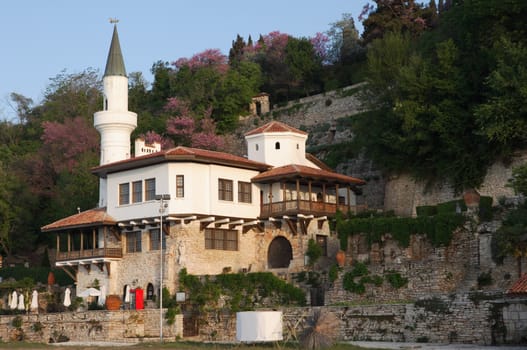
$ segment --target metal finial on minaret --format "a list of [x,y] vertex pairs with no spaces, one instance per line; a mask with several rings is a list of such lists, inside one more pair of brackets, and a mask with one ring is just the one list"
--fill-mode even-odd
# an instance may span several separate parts
[[115,24],[119,22],[120,21],[116,18],[109,18],[109,22],[112,24]]

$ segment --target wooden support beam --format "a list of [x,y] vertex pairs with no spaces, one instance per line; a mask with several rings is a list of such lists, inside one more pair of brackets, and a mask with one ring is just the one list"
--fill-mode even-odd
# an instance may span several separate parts
[[94,265],[96,265],[100,270],[102,273],[104,270],[104,262],[95,262]]
[[212,217],[207,217],[199,220],[200,222],[200,230],[202,230],[207,227],[210,223],[215,221],[215,217],[210,216]]
[[121,235],[119,231],[112,226],[112,227],[109,228],[111,233],[112,233],[115,238],[119,241],[121,241]]
[[83,267],[84,265],[84,267],[89,274],[91,270],[91,264],[89,263],[85,264],[81,264]]
[[275,228],[280,229],[282,226],[282,221],[281,219],[277,219],[272,217],[269,217],[269,221],[273,224]]
[[283,216],[283,218],[286,222],[292,233],[294,235],[298,234],[297,223],[297,221],[287,216]]
[[67,266],[60,266],[65,272],[68,275],[76,282],[77,282],[76,274],[77,272],[76,268],[71,266],[71,267],[74,271],[73,272],[69,270]]
[[229,223],[230,221],[230,219],[229,218],[225,218],[223,219],[217,220],[213,222],[214,226],[217,227],[221,226],[223,224]]
[[244,222],[245,221],[241,219],[239,220],[229,222],[228,226],[229,226],[230,230],[231,229],[235,227],[243,224]]

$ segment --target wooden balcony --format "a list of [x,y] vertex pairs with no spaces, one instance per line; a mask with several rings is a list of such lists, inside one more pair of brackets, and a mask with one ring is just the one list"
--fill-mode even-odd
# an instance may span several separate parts
[[88,249],[75,251],[61,252],[57,252],[56,261],[66,261],[73,260],[90,259],[113,258],[122,258],[122,248],[96,248],[94,249]]
[[316,201],[298,200],[285,201],[262,204],[260,214],[262,218],[277,216],[303,214],[312,214],[316,216],[328,216],[333,217],[338,210],[345,214],[349,212],[355,213],[364,211],[368,208],[366,205],[352,205],[340,204]]

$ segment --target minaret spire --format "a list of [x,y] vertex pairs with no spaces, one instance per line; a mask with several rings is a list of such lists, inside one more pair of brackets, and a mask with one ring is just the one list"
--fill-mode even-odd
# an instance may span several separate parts
[[116,25],[119,21],[114,18],[110,18],[110,23],[114,24],[114,27],[112,39],[107,59],[105,71],[104,76],[109,76],[113,75],[118,76],[126,76],[126,71],[122,54]]

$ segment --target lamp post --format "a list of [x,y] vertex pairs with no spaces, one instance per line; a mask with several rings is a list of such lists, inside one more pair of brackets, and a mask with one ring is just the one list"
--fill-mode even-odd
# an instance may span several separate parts
[[160,215],[160,236],[159,241],[160,247],[159,245],[160,253],[160,287],[159,291],[160,291],[159,297],[160,325],[160,342],[163,342],[163,315],[162,311],[163,305],[163,234],[164,236],[163,229],[163,216],[168,205],[165,201],[170,200],[170,194],[162,194],[160,195],[156,195],[155,199],[160,201],[160,207],[159,211]]

